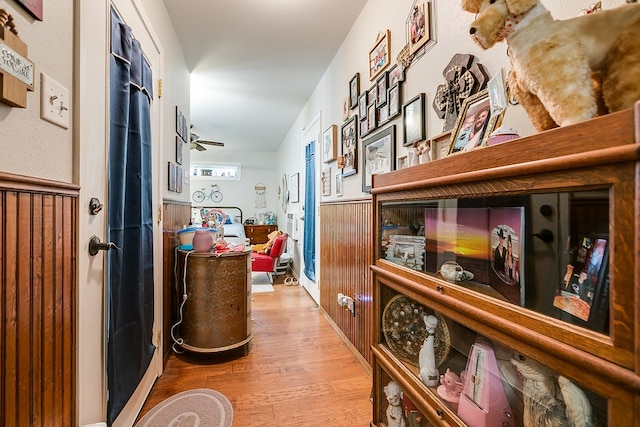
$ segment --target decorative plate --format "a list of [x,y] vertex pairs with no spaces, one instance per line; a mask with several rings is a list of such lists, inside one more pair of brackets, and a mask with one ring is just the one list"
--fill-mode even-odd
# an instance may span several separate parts
[[424,316],[434,315],[438,320],[434,338],[434,349],[437,367],[441,365],[448,356],[450,348],[450,334],[444,317],[439,313],[403,295],[397,295],[390,300],[384,309],[382,323],[384,335],[390,349],[398,358],[419,368],[419,352],[427,336]]

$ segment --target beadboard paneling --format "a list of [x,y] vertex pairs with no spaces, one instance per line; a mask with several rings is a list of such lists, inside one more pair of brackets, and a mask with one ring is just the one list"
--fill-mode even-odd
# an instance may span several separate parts
[[75,425],[75,409],[76,331],[75,327],[76,297],[77,186],[1,173],[0,178],[0,275],[2,282],[0,299],[0,425],[12,426],[35,425],[64,426]]
[[174,284],[176,279],[174,274],[175,256],[175,249],[179,244],[176,232],[182,229],[184,225],[190,223],[191,211],[191,204],[165,200],[163,203],[163,362],[165,365],[170,355],[173,342],[171,338],[171,327],[174,322],[172,304],[176,297],[173,293],[175,288]]
[[[369,268],[372,258],[372,205],[370,200],[363,201],[346,201],[342,203],[328,203],[320,205],[320,269],[321,273],[320,294],[321,307],[340,329],[371,367],[372,365],[371,343],[372,337],[372,276]],[[348,309],[337,304],[338,292],[355,299],[355,316],[352,316]]]

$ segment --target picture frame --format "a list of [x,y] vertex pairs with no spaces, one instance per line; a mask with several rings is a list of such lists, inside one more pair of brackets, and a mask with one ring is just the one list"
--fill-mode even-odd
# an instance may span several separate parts
[[377,110],[378,115],[377,120],[378,126],[382,126],[383,125],[389,121],[389,111],[388,104],[386,103],[381,106],[378,107]]
[[380,33],[373,47],[369,52],[369,56],[368,60],[369,66],[369,77],[371,82],[389,65],[390,59],[390,32],[388,29]]
[[559,310],[559,319],[591,329],[597,332],[603,332],[609,313],[609,235],[594,233],[586,233],[569,237],[566,254],[568,261],[563,278],[557,289],[553,299],[553,306]]
[[376,82],[376,103],[378,107],[387,103],[388,76],[388,72],[382,72],[378,78]]
[[16,2],[22,6],[26,11],[39,21],[43,21],[43,0],[16,0]]
[[505,82],[504,81],[504,71],[502,67],[487,83],[488,97],[489,95],[490,111],[491,115],[496,115],[502,113],[506,109],[508,105]]
[[295,173],[291,175],[289,185],[289,201],[292,203],[299,203],[299,177],[300,177],[299,173]]
[[358,158],[357,154],[358,128],[358,115],[354,115],[341,126],[341,146],[342,166],[342,176],[350,176],[357,173],[357,168]]
[[335,190],[336,196],[343,196],[342,183],[343,174],[339,172],[335,174]]
[[421,92],[402,106],[403,122],[403,146],[411,146],[414,142],[424,140],[426,137],[425,114],[425,94]]
[[491,116],[488,89],[484,89],[465,99],[461,106],[461,110],[456,120],[456,123],[452,131],[449,146],[449,155],[472,150],[482,146],[486,146],[486,142],[489,136],[501,123],[504,112]]
[[408,155],[404,155],[397,158],[397,170],[405,169],[409,167],[408,160]]
[[367,115],[365,112],[365,114],[362,118],[359,123],[360,129],[360,136],[363,137],[369,133],[369,124]]
[[355,108],[358,104],[360,92],[360,74],[356,72],[350,81],[349,86],[349,99],[350,101],[349,105],[349,109]]
[[331,168],[329,167],[330,168],[323,169],[321,173],[321,185],[322,195],[325,196],[330,196],[331,194]]
[[401,114],[401,96],[400,85],[401,84],[397,83],[389,87],[387,97],[387,101],[389,116],[389,120],[394,118]]
[[366,116],[368,93],[366,90],[365,92],[361,94],[358,101],[359,109],[359,114],[361,118],[367,117]]
[[323,162],[328,163],[335,160],[337,156],[337,125],[333,124],[324,131],[322,136],[323,146]]
[[367,108],[367,133],[368,133],[376,129],[377,125],[377,112],[376,105],[375,103],[371,103]]
[[177,164],[182,165],[183,161],[183,146],[184,144],[182,140],[179,136],[176,136],[175,141],[175,150],[176,162]]
[[407,37],[410,55],[413,55],[431,39],[431,29],[430,2],[426,1],[418,1],[413,4],[408,17],[406,26],[407,32]]
[[404,71],[396,62],[388,72],[388,86],[390,87],[403,81],[404,81]]
[[189,142],[190,138],[190,134],[189,129],[186,118],[183,114],[179,106],[176,106],[176,132],[185,143]]
[[168,162],[168,167],[167,171],[168,175],[168,191],[170,191],[175,192],[177,183],[176,184],[177,174],[177,167],[176,163],[172,162]]
[[372,183],[372,176],[375,174],[381,174],[389,172],[395,169],[395,140],[396,126],[392,125],[380,132],[363,141],[363,175],[362,192],[370,192]]
[[374,103],[374,105],[377,101],[377,85],[374,84],[367,92],[367,108],[370,104]]
[[176,190],[174,190],[178,193],[182,193],[183,187],[183,168],[180,166],[176,166],[176,175],[175,184]]

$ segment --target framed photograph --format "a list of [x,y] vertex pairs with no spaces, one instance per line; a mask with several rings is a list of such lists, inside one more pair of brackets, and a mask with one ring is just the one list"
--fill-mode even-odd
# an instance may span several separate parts
[[404,81],[404,71],[397,65],[399,64],[395,64],[388,72],[388,86],[390,87],[403,81]]
[[343,176],[349,176],[357,173],[357,163],[358,159],[357,154],[358,126],[358,116],[354,115],[343,124],[341,128],[341,145],[342,167],[342,172]]
[[388,72],[383,72],[378,78],[376,82],[377,94],[376,93],[377,99],[377,105],[380,106],[386,104],[387,100],[388,78]]
[[396,126],[393,125],[363,141],[363,177],[362,192],[370,192],[372,181],[372,175],[386,173],[394,170],[395,156],[395,138]]
[[331,194],[331,168],[327,168],[322,170],[321,175],[321,183],[322,195],[325,196],[330,196]]
[[183,146],[184,144],[182,140],[179,136],[176,136],[175,141],[176,159],[176,163],[180,165],[182,165],[183,159]]
[[425,123],[425,93],[420,93],[409,101],[402,107],[403,119],[403,146],[409,146],[417,141],[421,141],[426,138]]
[[174,162],[168,162],[168,190],[171,191],[176,192],[177,166]]
[[369,133],[369,125],[366,113],[365,114],[360,121],[359,125],[360,127],[360,136],[363,137]]
[[389,236],[388,243],[384,249],[384,259],[399,265],[404,266],[419,271],[424,271],[424,258],[426,243],[424,236],[404,235],[394,234]]
[[450,139],[452,131],[451,130],[431,138],[431,156],[433,160],[441,159],[447,157],[449,151],[450,143]]
[[176,132],[185,143],[190,141],[190,133],[186,118],[183,114],[180,108],[176,105]]
[[373,103],[367,107],[367,129],[369,133],[377,127],[377,112],[376,105],[377,104]]
[[336,196],[342,196],[343,193],[342,188],[342,180],[343,176],[340,172],[335,174],[335,188]]
[[368,106],[373,103],[374,105],[377,101],[377,85],[373,85],[367,92],[367,106]]
[[389,113],[388,104],[386,103],[376,109],[378,110],[378,116],[377,121],[379,127],[389,121]]
[[503,76],[504,70],[501,68],[496,75],[489,80],[487,84],[487,88],[489,97],[490,111],[490,115],[497,115],[503,112],[507,107],[508,103],[506,93],[506,89]]
[[16,2],[22,6],[26,10],[36,19],[42,21],[43,19],[43,0],[16,0]]
[[489,98],[487,88],[465,99],[462,106],[451,135],[449,153],[452,154],[460,152],[469,151],[481,146],[486,145],[486,141],[493,130],[500,125],[504,111],[496,115],[491,115]]
[[389,120],[394,118],[401,113],[401,107],[400,84],[396,83],[389,87],[387,97],[388,102],[387,102],[389,113]]
[[608,235],[589,234],[570,238],[567,253],[569,261],[562,281],[559,285],[553,300],[553,306],[570,316],[559,316],[563,320],[586,327],[602,333],[608,316],[609,296],[609,275],[608,271],[609,259]]
[[397,158],[397,169],[399,170],[408,168],[408,157],[409,156],[405,155]]
[[289,201],[293,203],[298,203],[299,201],[299,173],[296,173],[291,175],[289,186]]
[[366,90],[364,93],[360,95],[358,102],[359,108],[359,114],[361,118],[367,117],[366,116],[368,93]]
[[509,302],[524,307],[524,278],[523,269],[525,265],[525,245],[524,224],[525,220],[524,207],[493,207],[488,209],[488,213],[491,250],[489,276],[489,285],[505,297]]
[[430,11],[429,6],[430,2],[426,1],[418,1],[414,3],[407,20],[407,37],[409,48],[409,53],[412,55],[416,53],[422,46],[430,40]]
[[324,163],[330,162],[336,159],[337,155],[337,125],[333,124],[327,129],[323,133],[323,159]]
[[380,34],[369,54],[369,75],[371,82],[389,65],[390,59],[390,30],[386,30]]
[[349,101],[350,99],[349,108],[352,109],[358,105],[358,101],[360,93],[360,76],[357,72],[350,81],[349,86]]
[[183,168],[180,166],[176,166],[176,190],[174,190],[178,193],[182,193],[183,185]]

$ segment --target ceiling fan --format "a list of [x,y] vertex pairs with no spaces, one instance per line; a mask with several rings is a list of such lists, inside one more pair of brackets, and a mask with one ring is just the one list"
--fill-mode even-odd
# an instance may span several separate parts
[[190,149],[195,149],[199,151],[205,151],[206,149],[204,145],[210,145],[222,147],[225,146],[223,142],[214,141],[202,140],[200,136],[190,131]]

